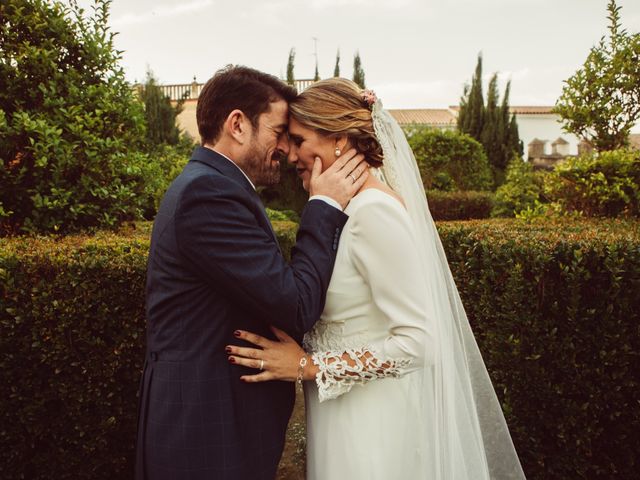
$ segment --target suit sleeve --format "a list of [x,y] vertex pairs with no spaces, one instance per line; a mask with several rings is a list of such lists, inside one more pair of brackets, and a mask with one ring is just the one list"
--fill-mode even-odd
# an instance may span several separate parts
[[303,213],[291,262],[287,264],[273,238],[258,224],[255,214],[255,200],[244,190],[228,179],[214,176],[203,176],[195,179],[185,190],[177,208],[175,223],[178,250],[195,271],[209,284],[243,306],[247,312],[298,337],[310,329],[319,317],[324,307],[325,297],[335,260],[338,238],[347,218],[345,214],[319,200],[309,201]]

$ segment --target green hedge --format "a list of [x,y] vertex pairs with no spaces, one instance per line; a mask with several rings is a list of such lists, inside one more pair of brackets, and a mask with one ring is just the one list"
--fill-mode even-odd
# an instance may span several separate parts
[[423,182],[426,189],[441,190],[491,190],[493,182],[490,164],[486,154],[481,144],[469,135],[454,131],[450,131],[414,126],[406,128],[407,140],[415,155]]
[[[137,400],[136,395],[142,364],[144,345],[144,286],[150,230],[150,224],[141,224],[142,228],[131,230],[120,236],[104,233],[93,237],[79,236],[60,238],[0,238],[0,374],[4,390],[0,403],[0,477],[4,479],[124,479],[132,477]],[[283,251],[287,256],[295,240],[296,224],[286,221],[273,221]]]
[[440,231],[453,273],[486,363],[503,404],[516,446],[528,479],[637,479],[640,419],[640,224],[631,222],[536,223],[528,224],[513,219],[440,225]]
[[428,190],[427,197],[430,211],[434,220],[465,220],[489,218],[494,204],[494,194],[488,192],[466,191],[459,191],[447,192],[435,190]]
[[[439,228],[450,263],[529,479],[604,478],[633,478],[638,469],[640,414],[640,342],[638,326],[640,322],[640,228],[638,223],[608,222],[527,224],[513,220],[440,223]],[[0,467],[3,479],[132,479],[137,390],[144,342],[144,280],[149,231],[146,226],[120,234],[102,234],[90,237],[0,239],[0,370],[5,391],[0,400]],[[273,222],[286,253],[294,241],[295,223]]]

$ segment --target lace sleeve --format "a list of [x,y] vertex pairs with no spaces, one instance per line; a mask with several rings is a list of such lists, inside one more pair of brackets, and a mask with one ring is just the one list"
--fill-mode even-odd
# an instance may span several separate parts
[[374,350],[365,347],[357,350],[349,350],[341,352],[332,351],[321,353],[316,352],[312,356],[313,363],[318,366],[319,370],[316,376],[316,383],[318,387],[320,402],[336,398],[341,395],[348,392],[356,384],[364,384],[373,380],[388,377],[401,377],[413,361],[409,358],[380,359]]

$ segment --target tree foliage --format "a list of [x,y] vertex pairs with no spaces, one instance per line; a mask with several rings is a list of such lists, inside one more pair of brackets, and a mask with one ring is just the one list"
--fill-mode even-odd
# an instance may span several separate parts
[[463,95],[460,101],[460,109],[458,119],[458,127],[461,132],[469,134],[474,138],[480,140],[484,122],[484,114],[485,110],[483,93],[482,66],[482,55],[479,53],[475,72],[471,81],[471,85],[465,85]]
[[0,92],[0,229],[4,232],[28,231],[61,232],[92,226],[112,226],[123,220],[140,216],[145,195],[145,174],[147,163],[143,155],[136,152],[146,135],[142,108],[136,100],[119,64],[120,54],[113,46],[113,35],[108,28],[109,0],[95,0],[93,15],[87,15],[73,0],[69,5],[56,0],[8,0],[0,3],[0,74],[4,85]]
[[181,113],[185,99],[180,99],[174,107],[171,103],[171,99],[163,93],[156,80],[153,75],[152,71],[148,70],[145,83],[140,90],[140,96],[144,106],[145,116],[147,127],[147,133],[146,138],[150,145],[155,146],[163,143],[171,145],[176,145],[180,139],[180,130],[176,124],[176,118]]
[[556,104],[555,110],[563,119],[565,131],[572,133],[588,141],[598,150],[603,151],[614,150],[627,145],[630,130],[640,118],[640,33],[629,34],[621,26],[620,9],[615,0],[610,0],[608,5],[609,37],[603,36],[598,44],[592,48],[583,66],[565,82],[562,93]]
[[336,56],[336,61],[333,74],[334,77],[340,77],[340,52],[338,48]]
[[359,52],[354,55],[353,70],[353,75],[352,80],[362,88],[366,88],[365,83],[365,75],[364,71],[362,67],[361,60]]
[[409,129],[407,137],[410,145],[415,155],[426,190],[490,190],[492,186],[491,172],[486,155],[480,143],[468,135],[453,131],[447,131],[425,128]]
[[534,171],[531,163],[525,161],[521,158],[515,156],[509,164],[506,173],[506,181],[496,190],[495,203],[492,213],[493,216],[510,217],[520,214],[523,210],[535,208],[537,203],[543,201],[543,191],[544,173]]
[[295,82],[294,70],[295,54],[295,49],[291,48],[289,53],[287,65],[286,77],[286,81],[288,85],[294,86]]
[[617,150],[589,154],[568,159],[556,167],[546,178],[544,186],[545,194],[558,210],[569,213],[576,212],[585,216],[640,217],[640,152],[629,150]]
[[463,95],[460,101],[460,109],[458,119],[458,127],[460,131],[467,134],[481,142],[491,164],[495,185],[502,184],[507,166],[514,156],[522,156],[523,148],[519,136],[518,128],[515,116],[510,114],[509,105],[510,82],[508,82],[501,102],[498,87],[498,77],[496,73],[492,76],[488,86],[486,105],[484,101],[482,71],[482,57],[479,53],[475,72],[470,85],[465,86]]

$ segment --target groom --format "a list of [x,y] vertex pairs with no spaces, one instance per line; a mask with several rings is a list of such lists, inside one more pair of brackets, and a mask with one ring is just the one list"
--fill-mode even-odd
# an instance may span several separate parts
[[228,67],[216,73],[203,88],[197,105],[197,120],[203,146],[195,148],[190,161],[166,192],[154,223],[147,271],[147,351],[141,383],[136,464],[137,480],[181,479],[273,479],[283,447],[285,432],[294,402],[294,384],[277,381],[246,385],[239,379],[245,368],[228,363],[224,347],[234,341],[234,330],[247,330],[273,338],[268,325],[274,325],[300,338],[321,315],[341,230],[348,217],[341,211],[367,177],[361,155],[345,155],[321,175],[319,160],[311,180],[310,199],[303,212],[290,265],[285,262],[255,187],[276,183],[279,178],[279,161],[289,150],[287,132],[288,102],[294,99],[297,92],[274,77],[245,67]]

